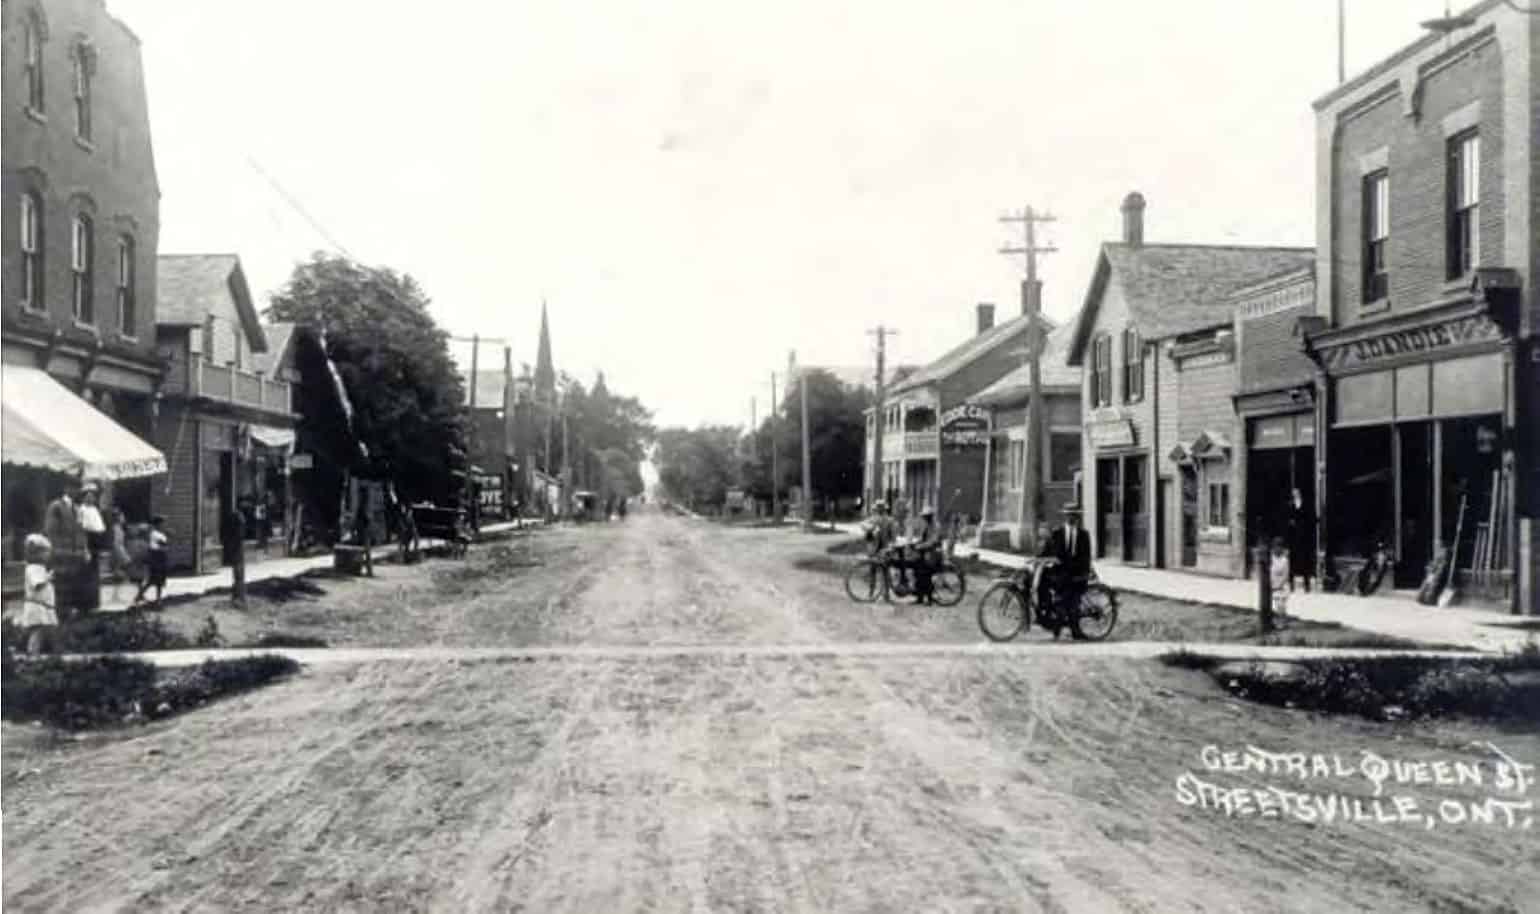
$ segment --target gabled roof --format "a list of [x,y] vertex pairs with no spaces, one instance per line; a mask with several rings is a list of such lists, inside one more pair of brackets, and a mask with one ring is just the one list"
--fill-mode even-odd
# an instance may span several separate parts
[[268,346],[266,351],[254,355],[252,361],[252,370],[273,377],[286,359],[294,338],[295,324],[291,322],[277,322],[263,325],[263,330]]
[[1115,276],[1127,304],[1134,327],[1146,341],[1170,337],[1229,322],[1235,307],[1233,292],[1259,280],[1314,263],[1314,248],[1225,246],[1178,244],[1132,244],[1104,242],[1069,348],[1067,363],[1078,368],[1108,283]]
[[[884,392],[889,395],[900,393],[931,383],[941,381],[967,366],[1007,341],[1015,334],[1026,329],[1028,319],[1026,315],[1019,315],[974,336],[903,379]],[[1056,327],[1047,317],[1039,317],[1040,325],[1050,332]]]
[[[479,369],[476,374],[475,404],[478,409],[502,409],[504,404],[505,377],[503,369]],[[471,384],[471,372],[461,370],[461,376],[466,405],[470,404]]]
[[[1081,370],[1069,366],[1066,361],[1067,349],[1075,326],[1067,324],[1054,330],[1048,335],[1044,350],[1039,359],[1039,372],[1042,388],[1049,391],[1070,389],[1078,394],[1081,384]],[[980,405],[998,405],[1026,398],[1030,389],[1030,365],[1023,364],[970,398],[968,402]]]
[[237,254],[162,254],[157,259],[157,324],[161,326],[202,326],[210,313],[224,301],[233,301],[253,353],[268,350],[266,339]]

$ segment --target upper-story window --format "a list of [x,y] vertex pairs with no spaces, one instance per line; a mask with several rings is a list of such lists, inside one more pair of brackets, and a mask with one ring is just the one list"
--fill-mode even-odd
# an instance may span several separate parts
[[81,44],[76,46],[72,56],[76,135],[81,139],[89,141],[92,137],[91,94],[91,52],[87,45]]
[[1111,352],[1111,337],[1104,334],[1093,339],[1092,351],[1091,402],[1093,406],[1110,406],[1112,393]]
[[1138,330],[1130,327],[1124,330],[1122,339],[1123,351],[1123,399],[1125,403],[1135,403],[1142,400],[1144,392],[1144,351]]
[[1451,280],[1467,275],[1478,261],[1480,235],[1479,228],[1480,138],[1477,132],[1471,131],[1452,138],[1449,143],[1448,164],[1448,202],[1446,274]]
[[31,310],[43,310],[44,304],[42,287],[43,271],[41,203],[37,195],[27,191],[20,196],[20,232],[21,266],[20,300],[23,308]]
[[91,218],[79,213],[72,222],[72,255],[71,259],[73,312],[75,320],[84,324],[94,324],[94,308],[92,278],[94,256],[93,229]]
[[24,41],[24,61],[27,91],[27,107],[40,114],[45,111],[43,59],[43,35],[42,24],[34,12],[26,17]]
[[1381,170],[1365,177],[1363,188],[1363,255],[1362,300],[1366,303],[1381,301],[1388,296],[1388,272],[1387,249],[1389,230],[1389,176],[1387,170]]
[[119,238],[116,299],[120,332],[123,336],[133,338],[136,334],[136,312],[134,292],[135,257],[135,246],[132,238],[126,235]]

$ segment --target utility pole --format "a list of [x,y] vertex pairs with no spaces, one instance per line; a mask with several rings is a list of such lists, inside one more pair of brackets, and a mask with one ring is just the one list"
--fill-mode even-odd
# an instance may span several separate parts
[[1037,245],[1035,228],[1037,224],[1055,221],[1055,217],[1046,213],[1038,213],[1028,205],[1023,212],[1000,217],[999,221],[1008,224],[1022,224],[1024,231],[1024,245],[1020,247],[1003,246],[999,252],[1010,256],[1021,255],[1025,258],[1026,276],[1021,287],[1023,311],[1028,317],[1027,340],[1027,355],[1030,383],[1025,450],[1025,464],[1020,545],[1025,551],[1036,552],[1038,545],[1036,539],[1043,506],[1041,462],[1042,432],[1042,411],[1040,361],[1041,283],[1037,276],[1037,258],[1039,254],[1056,252],[1056,247]]
[[772,370],[771,377],[771,438],[770,442],[771,456],[772,523],[779,523],[778,462],[776,383],[776,375]]
[[[804,369],[796,375],[799,390],[801,419],[803,528],[811,530],[813,518],[810,461],[810,437],[807,394],[807,376]],[[790,356],[795,363],[795,351]]]
[[885,433],[885,341],[887,336],[897,335],[898,331],[880,325],[873,330],[869,330],[868,334],[875,335],[877,340],[876,359],[873,445],[871,451],[871,484],[870,495],[865,506],[868,513],[876,502],[885,499],[883,452],[883,437]]
[[[467,453],[462,493],[468,521],[473,512],[471,501],[473,494],[471,467],[478,435],[478,424],[475,411],[477,398],[479,346],[481,342],[498,343],[506,344],[510,341],[503,338],[484,338],[477,334],[467,337],[449,337],[450,341],[467,342],[472,344],[470,379],[468,403],[469,425],[467,440]],[[505,366],[508,358],[506,353],[510,351],[505,348]]]

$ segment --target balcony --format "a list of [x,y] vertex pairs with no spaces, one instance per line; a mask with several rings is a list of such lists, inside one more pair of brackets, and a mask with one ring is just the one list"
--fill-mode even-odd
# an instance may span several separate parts
[[220,366],[196,358],[191,364],[189,374],[189,396],[203,398],[246,409],[284,416],[291,413],[291,385],[286,382],[274,380],[259,374],[228,366]]
[[890,432],[883,435],[883,444],[884,460],[909,459],[925,459],[934,458],[939,455],[939,444],[936,432],[932,430],[917,432]]

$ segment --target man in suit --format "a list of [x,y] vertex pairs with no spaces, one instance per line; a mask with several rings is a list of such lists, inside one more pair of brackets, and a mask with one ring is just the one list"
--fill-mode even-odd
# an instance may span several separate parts
[[87,549],[86,536],[79,519],[77,503],[72,496],[77,487],[73,484],[66,484],[57,488],[55,497],[45,510],[44,533],[52,546],[50,569],[55,573],[56,589],[55,602],[61,622],[67,621],[82,604],[80,579],[84,574]]
[[1056,598],[1055,609],[1075,606],[1085,591],[1091,571],[1091,553],[1089,536],[1081,526],[1082,513],[1078,504],[1070,503],[1063,507],[1064,523],[1059,527],[1054,529],[1040,552],[1040,556],[1057,558],[1058,564],[1048,577],[1047,584]]

